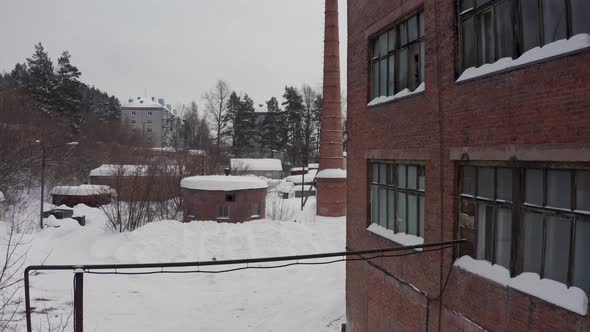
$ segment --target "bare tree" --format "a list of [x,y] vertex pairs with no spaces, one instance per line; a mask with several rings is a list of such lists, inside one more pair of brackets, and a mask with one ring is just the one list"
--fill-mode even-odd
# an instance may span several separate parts
[[218,151],[220,150],[225,128],[227,124],[227,103],[231,92],[229,87],[225,81],[219,80],[211,91],[204,94],[203,98],[205,102],[205,109],[208,117],[212,125],[215,137],[215,143]]

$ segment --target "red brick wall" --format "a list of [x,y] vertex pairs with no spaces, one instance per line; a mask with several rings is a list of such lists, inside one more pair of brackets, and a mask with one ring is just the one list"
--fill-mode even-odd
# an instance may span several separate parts
[[[456,0],[425,1],[420,0],[351,0],[348,4],[348,120],[349,125],[347,203],[347,246],[351,250],[394,246],[393,242],[367,232],[369,222],[368,160],[375,159],[424,161],[426,168],[425,243],[456,238],[458,168],[457,161],[451,159],[451,152],[478,150],[477,158],[485,160],[508,160],[512,157],[542,160],[546,155],[510,151],[523,151],[539,149],[551,144],[553,156],[559,155],[562,160],[590,161],[587,149],[590,142],[590,54],[588,50],[467,82],[455,83],[458,76],[458,46]],[[577,315],[516,291],[490,285],[488,281],[465,272],[454,272],[442,300],[442,306],[435,302],[429,306],[430,330],[474,330],[480,325],[488,329],[535,330],[551,318],[558,322],[563,319],[563,330],[590,331],[590,318]],[[369,108],[369,38],[422,6],[425,12],[426,72],[425,93]],[[388,287],[386,280],[373,274],[383,273],[363,262],[354,262],[347,266],[347,320],[352,331],[375,331],[374,327],[397,330],[399,326],[387,325],[391,321],[401,321],[405,315],[418,318],[425,309],[417,305],[412,292],[388,292],[389,296],[378,296],[373,293]],[[449,250],[443,258],[438,252],[384,260],[378,264],[387,271],[433,297],[437,296],[453,258]],[[388,308],[388,301],[395,301],[403,307],[400,311],[379,308]],[[403,325],[403,330],[423,329],[418,323]],[[482,305],[469,305],[476,301],[484,301],[486,313]],[[484,290],[479,290],[475,283],[485,285]],[[493,153],[495,149],[504,150],[503,154]]]
[[[259,189],[235,191],[231,192],[219,191],[201,191],[197,190],[183,189],[183,208],[184,222],[189,222],[193,220],[210,220],[214,221],[235,223],[248,221],[256,219],[263,219],[265,216],[265,211],[266,189]],[[219,219],[217,207],[221,205],[228,205],[230,209],[230,219]],[[258,203],[260,210],[259,217],[252,217],[252,208],[254,203]],[[226,194],[233,194],[235,198],[233,202],[226,202]],[[188,217],[192,215],[194,218]]]

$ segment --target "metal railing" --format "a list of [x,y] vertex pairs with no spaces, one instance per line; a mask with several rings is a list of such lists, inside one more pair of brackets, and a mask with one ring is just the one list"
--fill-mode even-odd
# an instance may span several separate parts
[[[322,265],[345,261],[365,261],[380,258],[406,256],[452,248],[456,245],[467,241],[464,239],[436,242],[416,245],[364,250],[323,253],[317,254],[286,256],[244,259],[207,261],[131,264],[68,265],[38,265],[28,266],[24,272],[25,303],[27,331],[32,332],[30,285],[30,272],[35,271],[74,271],[74,332],[83,332],[83,285],[85,273],[96,274],[129,275],[196,273],[222,273],[250,269],[269,269],[280,268],[297,265]],[[213,270],[209,271],[199,270],[164,270],[168,268],[198,268],[208,266],[233,265],[246,264],[246,267],[233,268],[225,270]],[[248,264],[256,263],[288,262],[292,263],[269,266],[252,266]],[[334,257],[343,257],[337,260],[314,262],[300,262],[302,261]],[[123,271],[136,269],[157,269],[152,271],[132,272]],[[400,251],[409,251],[401,254],[386,254]],[[428,249],[418,251],[412,249]],[[378,255],[367,257],[362,255],[374,255]]]

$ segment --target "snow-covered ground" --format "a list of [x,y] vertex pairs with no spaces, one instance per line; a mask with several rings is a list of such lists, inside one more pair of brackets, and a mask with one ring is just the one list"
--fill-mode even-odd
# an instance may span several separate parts
[[[344,284],[345,274],[344,262],[329,265],[299,266],[269,270],[248,270],[218,274],[161,274],[134,276],[86,274],[84,278],[84,326],[87,331],[339,331],[344,320],[345,306]],[[149,224],[133,232],[115,233],[105,228],[105,217],[102,211],[82,205],[75,207],[75,215],[86,215],[87,225],[81,228],[74,220],[67,220],[61,227],[35,231],[25,236],[29,247],[26,264],[81,264],[167,262],[232,259],[342,251],[345,246],[345,223],[343,218],[314,218],[315,201],[310,200],[304,212],[299,211],[298,199],[286,200],[285,206],[294,210],[292,220],[287,222],[264,220],[240,224],[217,223],[208,221],[183,224],[176,221],[162,221]],[[34,327],[46,330],[48,317],[55,324],[71,315],[73,299],[73,274],[69,272],[53,272],[47,271],[31,276],[31,291]],[[0,221],[0,232],[5,235],[6,225]],[[0,236],[0,245],[5,246],[4,236]],[[25,326],[22,320],[17,330],[22,330]],[[71,318],[66,332],[72,330]],[[39,313],[45,310],[49,315]]]

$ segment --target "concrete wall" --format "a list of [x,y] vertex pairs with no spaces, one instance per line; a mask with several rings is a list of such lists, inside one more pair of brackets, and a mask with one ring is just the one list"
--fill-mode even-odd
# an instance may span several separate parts
[[[228,192],[222,191],[205,191],[186,189],[183,188],[183,208],[184,222],[189,222],[195,220],[208,220],[233,223],[242,222],[258,219],[263,219],[265,216],[266,189],[262,189],[244,190]],[[218,206],[225,205],[229,206],[230,218],[218,218]],[[259,207],[259,216],[252,216],[252,207],[257,203]],[[227,201],[227,195],[234,195],[233,202]]]
[[[360,0],[348,2],[348,124],[347,247],[351,250],[396,246],[394,242],[368,232],[370,222],[369,161],[373,159],[423,161],[426,168],[425,243],[453,239],[457,237],[458,183],[458,157],[464,152],[470,153],[470,160],[496,160],[507,161],[514,157],[529,160],[590,161],[587,149],[590,143],[590,54],[588,50],[463,83],[456,83],[459,74],[457,12],[457,0],[430,1],[418,0]],[[590,319],[455,268],[441,301],[428,303],[425,294],[433,298],[438,296],[454,258],[452,249],[443,254],[437,252],[403,257],[374,260],[374,266],[364,262],[348,262],[347,267],[347,317],[349,331],[424,330],[426,320],[431,331],[531,330],[590,331]],[[425,10],[425,31],[426,53],[425,92],[385,104],[369,108],[369,39],[422,6]]]

